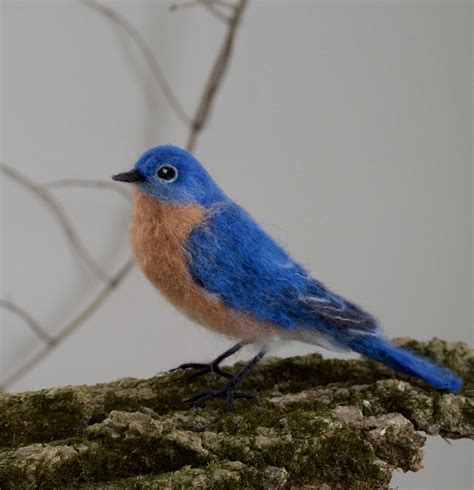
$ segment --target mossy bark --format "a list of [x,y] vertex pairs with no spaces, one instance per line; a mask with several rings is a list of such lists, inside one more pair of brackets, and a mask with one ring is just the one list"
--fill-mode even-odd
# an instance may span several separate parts
[[189,410],[183,401],[191,393],[218,386],[223,382],[212,375],[189,384],[178,383],[179,373],[166,373],[147,380],[125,379],[106,384],[61,388],[0,396],[0,489],[80,487],[109,489],[126,488],[146,489],[213,488],[387,488],[394,468],[415,471],[422,467],[422,448],[425,438],[419,431],[451,438],[474,437],[474,352],[465,344],[440,341],[420,342],[405,339],[398,341],[457,371],[466,381],[460,396],[437,391],[415,380],[397,376],[390,370],[366,359],[354,360],[324,359],[318,354],[286,359],[269,359],[257,367],[242,388],[260,390],[259,402],[238,400],[233,415],[226,414],[223,401],[214,401],[203,409]]

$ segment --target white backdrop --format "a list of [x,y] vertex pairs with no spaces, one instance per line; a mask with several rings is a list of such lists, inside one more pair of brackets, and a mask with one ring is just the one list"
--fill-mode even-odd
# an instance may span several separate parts
[[[390,335],[470,341],[472,336],[471,77],[472,4],[468,1],[254,1],[250,3],[237,37],[235,53],[207,129],[199,141],[196,153],[224,189],[243,205],[325,283],[374,312]],[[185,144],[186,131],[168,107],[134,45],[105,18],[76,1],[2,1],[3,160],[40,183],[65,177],[104,179],[117,172],[128,169],[145,149],[162,143]],[[134,271],[98,312],[35,369],[10,389],[23,390],[66,384],[93,383],[125,376],[147,377],[186,361],[211,359],[232,342],[197,327],[179,315],[159,297],[138,271]],[[89,301],[101,283],[80,264],[46,209],[14,183],[2,180],[2,296],[22,304],[53,333]],[[225,27],[200,7],[171,12],[167,1],[107,2],[134,23],[155,51],[160,64],[187,112],[193,112]],[[126,237],[128,206],[121,197],[102,190],[55,190],[92,254],[110,271],[116,271],[129,251]],[[472,444],[462,440],[450,446],[440,441],[428,444],[427,472],[396,476],[394,483],[406,488],[472,488]],[[38,350],[38,341],[23,323],[8,313],[2,313],[0,373],[5,376]],[[307,346],[295,345],[278,350],[279,355],[312,351]]]

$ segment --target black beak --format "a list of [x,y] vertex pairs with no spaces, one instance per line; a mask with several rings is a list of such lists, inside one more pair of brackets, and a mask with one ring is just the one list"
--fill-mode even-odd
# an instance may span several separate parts
[[130,171],[118,174],[113,176],[112,179],[116,181],[130,183],[136,183],[141,182],[145,180],[145,179],[144,175],[138,170],[134,169]]

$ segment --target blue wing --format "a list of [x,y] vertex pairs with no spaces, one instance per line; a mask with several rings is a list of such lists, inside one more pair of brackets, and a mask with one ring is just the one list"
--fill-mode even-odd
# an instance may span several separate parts
[[335,345],[352,349],[387,365],[398,371],[419,377],[435,387],[457,392],[462,388],[462,380],[454,373],[405,349],[391,345],[378,328],[376,321],[359,307],[327,289],[323,284],[311,278],[306,270],[291,259],[284,249],[262,230],[245,211],[230,201],[213,212],[206,221],[194,229],[187,242],[190,272],[195,281],[209,292],[219,297],[232,308],[251,314],[255,318],[272,323],[286,330],[301,328],[316,331],[331,339]]
[[186,245],[189,256],[189,270],[194,280],[207,291],[218,296],[232,308],[251,314],[254,318],[274,324],[286,330],[301,328],[316,330],[329,335],[344,344],[348,334],[373,332],[378,328],[373,318],[356,305],[331,292],[321,283],[311,278],[306,270],[292,259],[282,247],[278,244],[240,207],[231,201],[212,212],[206,221],[195,228],[189,237]]

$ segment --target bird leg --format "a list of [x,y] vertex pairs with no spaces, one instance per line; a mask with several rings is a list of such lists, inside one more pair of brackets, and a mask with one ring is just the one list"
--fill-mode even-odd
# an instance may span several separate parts
[[263,358],[266,353],[266,348],[262,348],[257,355],[253,358],[239,371],[228,380],[220,390],[206,391],[195,394],[186,400],[187,403],[192,403],[192,407],[196,408],[204,406],[207,401],[216,398],[226,398],[227,412],[231,413],[233,409],[233,404],[234,400],[239,398],[250,399],[256,398],[257,394],[253,392],[241,392],[235,391],[236,386],[240,384],[244,380],[259,361]]
[[190,381],[208,373],[214,373],[228,379],[232,379],[233,375],[221,369],[219,364],[224,360],[237,352],[249,342],[246,341],[241,341],[220,355],[210,363],[185,363],[172,370],[173,371],[187,369],[195,369],[195,371],[188,376],[184,376],[180,381],[185,382]]

